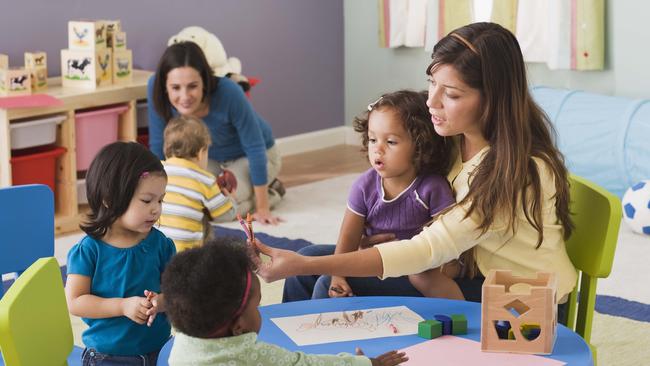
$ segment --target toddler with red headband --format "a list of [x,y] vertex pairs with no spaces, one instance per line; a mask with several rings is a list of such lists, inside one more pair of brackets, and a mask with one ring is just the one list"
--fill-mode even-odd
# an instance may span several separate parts
[[254,272],[255,267],[245,243],[237,239],[220,237],[208,241],[202,246],[184,251],[173,257],[162,276],[162,289],[166,296],[166,310],[171,323],[177,331],[169,360],[169,365],[219,365],[223,364],[262,365],[369,365],[393,366],[407,360],[404,354],[393,350],[375,358],[342,353],[338,355],[310,355],[299,352],[293,352],[280,347],[256,340],[261,326],[261,316],[258,309],[261,297],[260,281]]

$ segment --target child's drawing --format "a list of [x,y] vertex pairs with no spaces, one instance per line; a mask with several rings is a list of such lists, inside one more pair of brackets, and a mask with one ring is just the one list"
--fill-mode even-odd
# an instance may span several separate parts
[[417,333],[417,325],[423,318],[405,306],[391,307],[312,314],[298,316],[270,319],[299,346],[335,342],[415,334]]

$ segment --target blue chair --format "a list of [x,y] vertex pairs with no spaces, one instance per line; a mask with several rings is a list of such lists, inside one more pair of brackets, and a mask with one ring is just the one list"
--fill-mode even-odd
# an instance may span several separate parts
[[[54,257],[54,198],[53,193],[47,185],[36,184],[32,185],[13,186],[0,189],[0,274],[22,273],[41,257]],[[82,349],[74,347],[73,352],[68,361],[70,365],[80,364],[80,356]],[[0,299],[4,294],[4,286],[0,284]],[[4,362],[0,351],[0,366],[4,366]]]
[[[54,202],[53,193],[47,185],[34,184],[36,185],[13,186],[0,189],[0,275],[16,272],[20,274],[38,259],[42,257],[54,257]],[[0,286],[0,299],[4,293],[3,286]]]

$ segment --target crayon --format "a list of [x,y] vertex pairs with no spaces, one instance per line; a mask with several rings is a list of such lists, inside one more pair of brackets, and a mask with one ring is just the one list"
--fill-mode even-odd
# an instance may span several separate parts
[[247,213],[246,221],[248,226],[250,237],[251,242],[254,242],[255,240],[254,234],[252,226],[252,218],[250,214],[251,213]]

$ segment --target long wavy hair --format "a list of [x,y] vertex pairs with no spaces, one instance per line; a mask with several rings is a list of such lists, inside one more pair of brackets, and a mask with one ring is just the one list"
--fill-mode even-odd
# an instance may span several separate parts
[[548,118],[532,98],[529,92],[524,62],[518,42],[512,33],[498,24],[490,23],[475,23],[454,30],[437,43],[432,54],[432,61],[426,71],[429,76],[441,65],[450,65],[457,71],[467,85],[480,91],[483,111],[479,121],[483,137],[488,141],[490,149],[474,172],[468,195],[456,204],[469,204],[466,218],[475,213],[480,217],[480,229],[484,234],[494,222],[497,215],[505,217],[508,230],[515,232],[517,210],[521,208],[527,221],[538,232],[537,249],[544,240],[542,212],[543,197],[539,170],[533,158],[538,158],[547,166],[555,184],[555,206],[556,214],[564,230],[565,239],[570,236],[573,226],[569,213],[569,191],[568,174],[563,157],[555,145],[555,132]]

